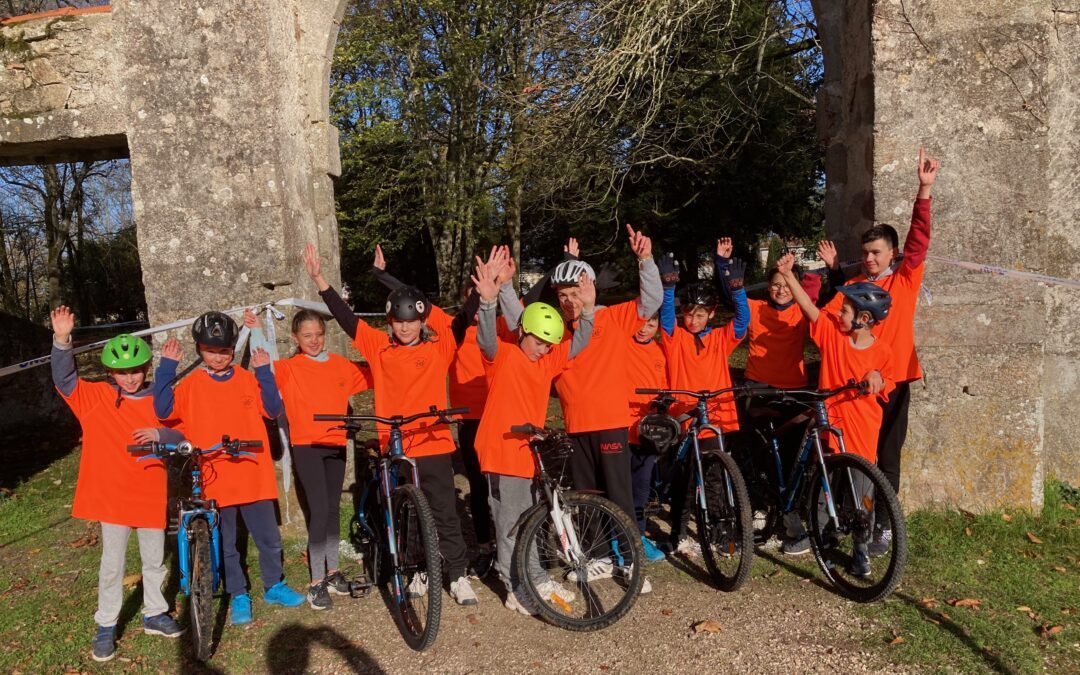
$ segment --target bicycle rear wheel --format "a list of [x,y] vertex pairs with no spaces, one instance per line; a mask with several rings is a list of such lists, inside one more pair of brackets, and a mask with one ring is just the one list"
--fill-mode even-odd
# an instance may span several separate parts
[[[816,560],[825,575],[844,596],[859,602],[874,602],[890,594],[900,582],[907,556],[906,525],[896,495],[880,470],[863,458],[853,454],[834,454],[825,457],[825,468],[837,515],[837,523],[831,523],[827,512],[824,483],[820,467],[815,471],[808,488],[807,508],[810,525],[810,537]],[[867,548],[872,541],[876,509],[878,525],[891,529],[892,537],[884,556],[870,561]]]
[[435,523],[429,504],[419,488],[408,484],[397,487],[392,494],[392,511],[395,529],[394,533],[398,565],[390,571],[390,601],[395,620],[407,644],[414,650],[421,651],[433,644],[439,630],[442,596],[442,570]]
[[631,609],[639,594],[644,578],[640,569],[644,556],[636,524],[614,503],[598,495],[566,492],[562,496],[563,523],[580,545],[581,559],[572,562],[563,554],[548,505],[543,502],[527,513],[517,535],[513,562],[515,574],[542,618],[560,628],[576,631],[595,631],[615,623]]
[[754,533],[751,506],[745,484],[733,458],[725,452],[702,453],[702,464],[706,511],[695,498],[695,513],[699,540],[706,566],[719,590],[731,592],[739,588],[749,576],[754,550]]
[[207,521],[202,517],[193,519],[188,533],[191,568],[189,606],[190,629],[195,656],[201,661],[206,661],[211,657],[213,624],[213,577],[210,530]]

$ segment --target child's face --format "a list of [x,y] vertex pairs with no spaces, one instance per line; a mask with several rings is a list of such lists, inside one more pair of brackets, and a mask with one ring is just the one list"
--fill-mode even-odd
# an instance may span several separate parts
[[109,373],[115,383],[123,393],[129,394],[133,394],[139,391],[143,386],[145,382],[148,370],[148,365],[144,365],[136,368],[110,370]]
[[855,305],[851,300],[845,299],[838,315],[842,332],[851,332],[853,329],[853,323],[859,323],[864,329],[872,322],[872,315],[868,312],[864,311],[856,314]]
[[579,289],[575,286],[564,286],[557,288],[557,295],[562,315],[567,322],[576,321],[579,317],[584,304],[579,297]]
[[391,330],[394,337],[398,342],[404,345],[411,345],[419,341],[422,328],[422,320],[416,320],[404,321],[396,319],[390,319]]
[[768,283],[768,290],[770,298],[775,304],[781,305],[789,302],[794,298],[783,276],[779,274],[773,274]]
[[642,343],[648,342],[654,339],[658,329],[659,323],[658,318],[651,318],[643,324],[635,334],[634,339],[639,342]]
[[199,352],[205,364],[214,372],[221,372],[227,370],[232,363],[234,356],[234,349],[226,347],[216,347],[203,345],[199,344],[198,347]]
[[875,276],[885,271],[893,262],[896,256],[896,251],[886,239],[876,239],[862,244],[863,264],[865,270],[870,276]]
[[550,351],[552,345],[542,340],[531,334],[526,334],[519,343],[520,347],[530,361],[535,362],[539,360]]
[[302,353],[311,356],[316,356],[323,351],[325,343],[325,329],[323,324],[316,320],[308,320],[300,323],[297,331],[293,334],[293,338]]
[[711,310],[705,307],[693,305],[686,308],[683,313],[683,324],[686,329],[692,333],[699,333],[705,329],[713,318],[715,314],[715,310]]

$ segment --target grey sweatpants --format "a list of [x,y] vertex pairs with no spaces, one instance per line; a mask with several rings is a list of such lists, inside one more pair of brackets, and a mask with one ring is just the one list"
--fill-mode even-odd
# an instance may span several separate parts
[[113,626],[117,623],[123,602],[123,579],[125,575],[127,546],[131,532],[135,529],[138,538],[142,571],[143,601],[142,615],[149,617],[167,612],[169,608],[161,589],[166,576],[166,568],[164,564],[164,553],[165,531],[161,529],[133,528],[102,522],[101,526],[102,532],[102,552],[99,572],[98,591],[98,607],[94,621],[101,626]]
[[[520,581],[512,563],[516,539],[511,532],[523,513],[536,503],[533,479],[488,473],[489,495],[488,499],[495,528],[496,540],[496,560],[494,566],[501,579],[508,589],[519,590]],[[539,564],[538,557],[529,561],[529,573],[535,583],[541,583],[549,578]]]

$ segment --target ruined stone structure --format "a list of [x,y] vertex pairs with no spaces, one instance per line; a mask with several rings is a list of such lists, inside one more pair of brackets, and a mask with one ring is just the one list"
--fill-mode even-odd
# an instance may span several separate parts
[[[156,0],[116,0],[111,10],[19,21],[0,27],[0,164],[130,156],[134,210],[151,321],[157,324],[217,307],[279,298],[261,284],[291,282],[288,294],[314,296],[295,259],[302,243],[313,239],[328,256],[328,271],[337,270],[337,239],[330,178],[339,172],[336,130],[328,122],[328,78],[339,18],[348,0],[204,0],[199,3]],[[1080,199],[1077,195],[1077,77],[1080,73],[1080,2],[1073,0],[814,0],[822,37],[827,80],[819,102],[820,127],[827,154],[827,220],[846,257],[855,254],[858,233],[874,220],[896,223],[904,234],[915,189],[914,157],[920,143],[945,160],[935,197],[934,254],[1068,277],[1080,278]],[[1050,473],[1080,483],[1080,464],[1068,425],[1080,385],[1080,293],[979,275],[931,262],[925,281],[932,299],[920,308],[917,336],[927,378],[913,389],[912,429],[906,454],[903,496],[908,506],[937,502],[975,508],[1041,504],[1043,478]]]

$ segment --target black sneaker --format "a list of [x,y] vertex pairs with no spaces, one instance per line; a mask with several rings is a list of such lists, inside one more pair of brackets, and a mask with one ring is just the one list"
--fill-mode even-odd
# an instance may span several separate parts
[[309,587],[307,595],[308,604],[315,610],[320,610],[327,609],[332,607],[332,601],[329,594],[327,579]]
[[493,567],[495,556],[495,552],[491,550],[480,550],[470,563],[467,570],[468,576],[478,579],[484,579]]
[[340,571],[334,571],[326,577],[324,581],[327,585],[329,593],[337,595],[350,595],[350,585],[344,576]]
[[847,569],[850,574],[857,577],[864,578],[870,577],[872,572],[870,566],[869,557],[867,553],[865,544],[856,544],[853,551],[852,557]]

